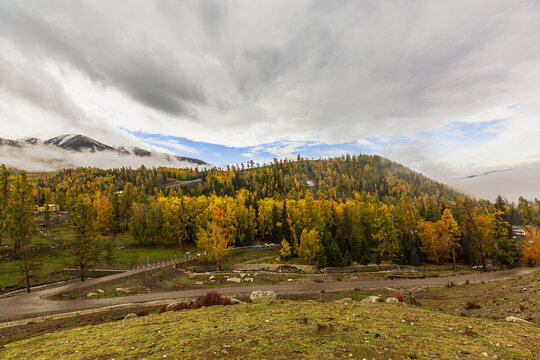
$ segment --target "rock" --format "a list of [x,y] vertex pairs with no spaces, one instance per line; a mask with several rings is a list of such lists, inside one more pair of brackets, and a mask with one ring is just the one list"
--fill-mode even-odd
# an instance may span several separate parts
[[242,281],[241,279],[236,277],[231,277],[233,278],[228,278],[227,281],[232,282],[240,283]]
[[204,285],[204,282],[203,281],[199,281],[194,284],[198,285]]
[[269,299],[271,300],[276,299],[276,293],[273,291],[253,291],[250,295],[250,297],[251,301],[255,301],[263,299]]
[[240,276],[242,278],[243,278],[247,275],[245,273],[241,273]]
[[242,301],[233,297],[229,296],[226,297],[230,300],[231,304],[231,305],[238,304],[244,304],[246,303]]
[[341,303],[348,303],[353,302],[353,299],[349,297],[345,297],[345,298],[337,300],[334,302]]
[[126,315],[123,320],[125,320],[123,321],[130,319],[135,318],[138,316],[134,313],[130,313]]
[[244,280],[242,281],[247,282],[253,282],[254,279],[252,278],[244,278]]
[[289,279],[286,281],[291,282],[293,281],[293,279]]
[[416,300],[414,296],[411,292],[405,292],[404,295],[404,303],[408,305],[414,305],[418,306],[420,305]]
[[105,291],[101,289],[98,289],[97,292],[100,293],[104,293]]
[[116,291],[121,292],[129,292],[129,289],[127,288],[123,288],[119,287],[115,289]]
[[370,296],[364,299],[359,303],[364,304],[369,304],[381,302],[385,301],[380,297],[376,296],[375,296]]
[[181,303],[177,302],[173,302],[173,303],[168,304],[166,308],[166,311],[173,311],[175,307],[179,305]]
[[86,296],[87,298],[91,297],[96,296],[99,294],[92,292],[88,293]]
[[386,303],[399,303],[399,300],[394,297],[390,297],[386,298]]
[[528,321],[523,319],[519,317],[511,316],[509,316],[505,318],[506,321],[511,322],[519,322],[528,323]]
[[215,280],[215,276],[213,275],[209,277],[210,282],[211,280]]

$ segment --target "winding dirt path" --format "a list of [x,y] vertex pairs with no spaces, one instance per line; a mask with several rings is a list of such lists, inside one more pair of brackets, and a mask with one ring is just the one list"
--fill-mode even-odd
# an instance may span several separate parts
[[[117,305],[183,298],[197,297],[205,294],[209,288],[143,294],[121,297],[75,300],[50,300],[50,297],[63,292],[95,285],[134,274],[146,270],[138,269],[122,274],[117,274],[80,283],[74,283],[55,288],[39,291],[34,293],[15,296],[0,299],[0,322],[50,314],[77,311]],[[218,288],[220,293],[229,295],[249,293],[258,290],[272,290],[278,292],[310,292],[324,290],[349,289],[359,288],[364,289],[375,289],[388,287],[397,288],[402,288],[436,286],[443,286],[448,282],[461,283],[467,281],[493,281],[521,275],[540,270],[540,266],[535,268],[510,270],[486,273],[477,273],[465,275],[454,276],[450,278],[435,278],[392,280],[355,281],[295,283],[272,285],[253,285],[222,287]]]

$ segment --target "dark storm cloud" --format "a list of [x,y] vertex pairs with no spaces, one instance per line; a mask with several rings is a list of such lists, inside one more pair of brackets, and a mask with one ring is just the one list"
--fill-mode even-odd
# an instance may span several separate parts
[[[28,57],[49,58],[55,61],[65,61],[97,82],[120,89],[142,103],[162,111],[177,115],[196,116],[192,104],[205,104],[205,96],[200,87],[192,82],[182,70],[181,61],[172,57],[166,46],[161,46],[158,39],[153,39],[151,32],[134,41],[123,36],[122,29],[116,29],[114,18],[106,18],[107,8],[98,9],[90,3],[76,3],[69,1],[54,2],[57,7],[50,8],[46,6],[51,4],[2,1],[0,5],[0,37],[19,45],[23,45],[23,50]],[[129,16],[129,11],[122,15]]]
[[[16,48],[29,64],[49,63],[78,72],[98,86],[117,91],[133,100],[142,119],[131,119],[130,130],[154,131],[234,146],[259,144],[294,135],[308,139],[321,138],[330,144],[376,135],[423,131],[499,106],[519,102],[539,91],[540,75],[537,64],[540,57],[540,6],[538,2],[514,1],[458,1],[444,2],[422,1],[209,1],[16,1],[0,0],[0,41]],[[19,91],[16,95],[34,102],[34,97]],[[33,88],[32,80],[28,80],[20,88]],[[54,80],[62,85],[65,80],[60,73]],[[12,70],[7,66],[1,71],[8,73]],[[148,129],[148,122],[159,129]]]

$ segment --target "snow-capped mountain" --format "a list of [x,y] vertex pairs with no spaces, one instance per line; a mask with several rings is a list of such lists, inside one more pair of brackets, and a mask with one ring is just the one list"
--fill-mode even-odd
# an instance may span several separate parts
[[23,168],[36,171],[45,171],[84,166],[104,168],[119,167],[159,166],[172,167],[193,167],[209,165],[205,162],[198,159],[148,150],[133,146],[122,146],[116,147],[105,144],[83,135],[75,134],[67,134],[48,139],[28,138],[18,140],[0,139],[0,163],[4,163],[8,166],[16,168]]

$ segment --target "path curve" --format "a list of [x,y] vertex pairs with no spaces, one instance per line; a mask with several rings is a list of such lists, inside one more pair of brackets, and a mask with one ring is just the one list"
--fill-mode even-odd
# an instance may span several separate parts
[[[70,284],[55,288],[43,290],[38,292],[0,299],[0,322],[50,314],[92,309],[109,306],[153,301],[195,297],[203,295],[211,288],[184,290],[144,294],[121,297],[75,300],[49,300],[51,296],[67,291],[89,286],[99,282],[99,278],[84,283]],[[272,290],[278,292],[310,292],[324,290],[349,289],[359,288],[364,289],[373,289],[389,287],[398,288],[422,286],[444,286],[447,282],[461,283],[467,281],[492,281],[522,275],[540,270],[540,267],[526,269],[521,269],[484,273],[478,273],[441,278],[435,278],[392,280],[351,281],[327,282],[292,283],[273,285],[253,285],[222,287],[216,289],[221,293],[229,295],[249,293],[258,290]],[[112,280],[122,274],[108,276],[106,280]]]

